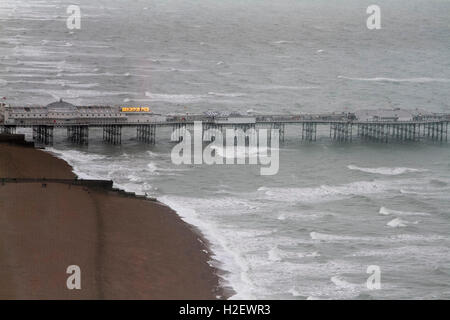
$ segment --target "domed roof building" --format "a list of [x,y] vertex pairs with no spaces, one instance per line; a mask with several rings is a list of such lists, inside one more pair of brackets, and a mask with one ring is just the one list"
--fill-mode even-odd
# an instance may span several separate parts
[[70,103],[66,102],[61,99],[59,101],[48,104],[46,107],[48,114],[51,117],[59,117],[70,118],[77,117],[79,116],[79,112],[78,108],[74,105]]

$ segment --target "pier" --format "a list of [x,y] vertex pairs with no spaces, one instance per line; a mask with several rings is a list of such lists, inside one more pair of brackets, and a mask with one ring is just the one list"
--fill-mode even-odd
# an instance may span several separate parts
[[100,128],[103,132],[103,142],[115,145],[122,144],[122,129],[131,127],[136,130],[135,140],[148,144],[157,144],[158,129],[167,128],[172,130],[174,141],[181,141],[185,130],[190,130],[197,121],[202,123],[204,141],[211,141],[212,137],[208,136],[207,129],[216,129],[222,131],[230,129],[246,131],[250,129],[258,130],[263,128],[278,130],[280,142],[284,142],[287,131],[293,132],[299,141],[312,142],[326,138],[339,143],[349,143],[354,141],[383,143],[396,142],[413,142],[430,141],[443,143],[448,141],[448,124],[450,120],[450,114],[437,113],[415,110],[388,109],[368,110],[352,113],[351,112],[311,114],[270,115],[248,114],[243,115],[234,113],[228,114],[213,113],[195,114],[176,114],[164,115],[152,113],[148,107],[81,106],[75,106],[62,100],[42,107],[19,107],[0,104],[0,133],[14,134],[18,128],[31,128],[33,141],[38,144],[52,145],[58,128],[66,129],[68,140],[75,144],[87,145],[89,141],[89,131],[94,128]]

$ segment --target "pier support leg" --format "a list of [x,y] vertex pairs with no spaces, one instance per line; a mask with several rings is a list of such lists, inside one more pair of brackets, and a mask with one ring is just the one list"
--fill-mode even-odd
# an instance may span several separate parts
[[114,145],[121,144],[121,136],[122,126],[120,125],[105,125],[103,128],[103,141]]
[[[305,141],[316,141],[317,137],[317,123],[315,122],[303,122],[302,125],[302,140]],[[283,132],[283,138],[284,136],[284,130]]]
[[38,126],[33,126],[33,141],[34,141],[39,144],[48,145],[52,145],[53,143],[53,138],[54,126],[40,125]]
[[2,126],[0,127],[0,131],[1,133],[10,134],[15,134],[16,130],[16,127],[14,126]]
[[88,144],[89,136],[89,127],[86,125],[82,126],[71,126],[67,127],[67,134],[68,140],[72,142],[73,143],[81,145],[86,145]]
[[150,144],[155,144],[156,138],[155,140],[156,132],[156,125],[148,124],[144,125],[138,125],[137,128],[137,140],[140,141]]

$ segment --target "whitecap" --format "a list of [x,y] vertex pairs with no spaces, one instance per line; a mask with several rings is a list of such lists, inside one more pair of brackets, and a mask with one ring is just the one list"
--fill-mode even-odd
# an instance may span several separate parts
[[362,285],[358,284],[351,283],[347,281],[340,276],[334,276],[330,278],[331,282],[337,287],[341,289],[345,289],[353,291]]
[[153,173],[157,173],[155,172],[159,169],[158,168],[155,163],[151,162],[147,164],[147,170]]
[[394,228],[402,227],[406,227],[408,223],[408,222],[399,218],[395,218],[387,223],[387,226]]
[[318,257],[321,255],[316,251],[309,253],[299,253],[296,255],[300,258],[311,257]]
[[[253,158],[258,157],[258,155],[262,156],[267,154],[268,148],[260,147],[237,146],[233,146],[229,147],[230,146],[223,147],[214,145],[209,148],[216,151],[218,156],[223,158],[234,159]],[[271,150],[275,150],[275,148],[271,148]]]
[[268,251],[268,258],[270,261],[277,262],[281,261],[282,259],[280,254],[280,250],[276,246],[274,247]]
[[148,92],[145,92],[145,96],[149,98],[150,98],[151,101],[155,101],[173,103],[189,103],[198,102],[204,98],[205,97],[204,95],[186,94],[160,94]]
[[245,94],[243,93],[224,93],[212,92],[208,92],[208,96],[209,95],[221,97],[238,97],[245,96]]
[[360,167],[353,165],[348,165],[347,168],[351,170],[355,170],[364,172],[369,173],[385,175],[400,175],[405,173],[416,172],[425,172],[428,170],[424,169],[420,169],[404,167],[396,167],[392,168],[388,167],[368,168]]
[[295,297],[302,296],[295,288],[290,288],[292,289],[288,290],[288,294],[289,293],[293,296]]
[[274,44],[289,44],[294,43],[294,41],[284,40],[280,40],[272,42]]
[[316,187],[294,188],[266,187],[261,187],[257,190],[265,196],[263,197],[274,201],[305,202],[321,202],[341,199],[357,195],[362,195],[382,193],[395,188],[396,186],[386,181],[359,181],[347,184],[339,185],[324,185]]
[[421,212],[412,212],[395,210],[386,208],[387,207],[381,207],[379,210],[379,214],[384,215],[392,215],[411,216],[427,216],[431,215],[429,213]]
[[363,81],[382,82],[403,83],[403,82],[410,83],[420,83],[441,82],[446,83],[450,82],[450,79],[444,78],[432,78],[428,77],[406,78],[390,78],[384,77],[364,78],[352,77],[338,76],[338,78],[342,79],[358,81]]

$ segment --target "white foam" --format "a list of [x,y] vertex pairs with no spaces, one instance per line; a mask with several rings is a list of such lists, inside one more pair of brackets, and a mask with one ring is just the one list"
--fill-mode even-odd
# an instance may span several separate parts
[[347,281],[341,276],[334,276],[330,278],[330,279],[333,284],[340,289],[355,290],[357,290],[358,287],[362,287],[362,285],[361,284],[357,284],[351,283]]
[[316,232],[310,232],[310,236],[312,240],[333,241],[356,241],[363,240],[370,241],[371,237],[363,237],[347,236],[337,235],[327,234]]
[[208,92],[208,95],[216,96],[221,97],[239,97],[247,95],[244,93],[228,93],[212,92]]
[[275,247],[274,247],[268,251],[268,258],[270,261],[277,262],[282,260],[280,253],[280,251],[276,245]]
[[277,40],[279,41],[274,41],[273,44],[290,44],[294,43],[294,41],[284,40]]
[[213,254],[213,258],[220,262],[220,267],[224,270],[229,272],[222,277],[227,284],[231,286],[237,293],[231,299],[250,299],[254,298],[252,291],[255,285],[248,276],[249,266],[246,260],[241,256],[237,250],[230,245],[229,238],[224,231],[223,227],[214,223],[210,220],[204,219],[193,207],[186,204],[189,203],[187,198],[174,197],[170,196],[162,196],[159,200],[168,205],[176,211],[184,221],[199,228],[205,236],[210,241]]
[[417,242],[421,243],[428,242],[433,242],[448,241],[450,238],[434,234],[428,235],[420,235],[402,234],[385,237],[361,236],[349,236],[329,234],[322,233],[316,232],[311,232],[310,235],[311,239],[315,241],[319,240],[326,242],[364,242],[377,243],[408,242]]
[[430,216],[430,214],[429,213],[421,212],[417,212],[401,211],[397,210],[389,209],[385,207],[381,207],[379,210],[379,214],[384,215],[392,215],[411,216]]
[[347,184],[339,185],[324,185],[317,187],[297,188],[259,187],[258,192],[263,193],[267,199],[285,202],[285,201],[296,202],[321,202],[335,200],[350,197],[348,196],[382,193],[394,188],[395,187],[388,182],[382,181],[360,181]]
[[253,88],[261,90],[293,90],[295,91],[300,90],[317,89],[320,87],[316,86],[299,86],[279,85],[252,85],[251,88]]
[[[231,159],[238,158],[240,159],[245,158],[254,158],[259,156],[257,155],[264,155],[268,154],[268,148],[262,147],[235,146],[225,146],[227,147],[216,146],[212,145],[211,149],[216,151],[218,156]],[[271,148],[271,150],[278,150],[274,148]]]
[[106,155],[97,154],[89,152],[90,153],[74,150],[59,150],[51,147],[47,147],[45,150],[61,158],[64,158],[64,160],[71,161],[77,160],[81,162],[85,161],[87,162],[95,160],[102,160],[108,157],[104,156]]
[[450,248],[445,246],[440,245],[434,246],[426,245],[428,246],[423,246],[421,242],[417,245],[411,245],[395,247],[390,247],[382,249],[376,249],[368,250],[366,249],[347,255],[353,257],[379,257],[394,256],[392,257],[400,256],[400,257],[404,256],[422,261],[432,261],[442,256],[450,256]]
[[387,223],[387,226],[394,228],[402,227],[406,227],[408,223],[408,222],[399,218],[395,218]]
[[149,98],[151,102],[152,101],[164,102],[173,103],[189,103],[198,102],[204,99],[204,95],[184,94],[160,94],[148,92],[145,92],[145,96]]
[[147,170],[154,174],[157,174],[157,172],[159,169],[156,164],[157,163],[151,162],[147,164]]
[[354,165],[348,165],[347,168],[351,170],[356,170],[369,173],[385,175],[398,175],[411,172],[423,172],[428,171],[425,169],[419,169],[403,167],[396,167],[392,168],[388,167],[368,168],[359,167]]
[[48,147],[44,149],[53,155],[66,161],[72,168],[72,172],[82,179],[102,179],[105,178],[95,173],[90,172],[88,173],[84,170],[80,169],[78,165],[80,163],[89,163],[96,160],[102,160],[106,158],[106,156],[91,153],[87,153],[79,151],[73,150],[66,150],[64,151],[55,149],[51,147]]
[[316,251],[309,253],[299,253],[296,255],[300,258],[311,257],[318,257],[321,255]]
[[292,296],[296,297],[301,296],[303,296],[294,288],[292,288],[287,292],[293,295]]
[[403,83],[403,82],[410,83],[422,83],[441,82],[446,83],[450,82],[450,79],[444,78],[432,78],[428,77],[406,78],[392,78],[384,77],[364,78],[352,77],[338,76],[338,78],[342,79],[358,81],[384,82]]
[[25,89],[21,90],[16,90],[19,92],[39,94],[52,96],[54,99],[59,100],[60,98],[75,99],[84,97],[88,98],[93,97],[104,97],[113,96],[128,95],[132,95],[137,94],[132,92],[118,92],[106,91],[84,90],[75,90],[71,89],[63,90],[58,90],[36,89]]

